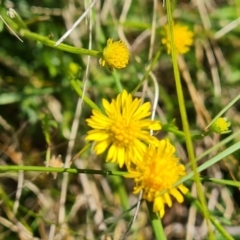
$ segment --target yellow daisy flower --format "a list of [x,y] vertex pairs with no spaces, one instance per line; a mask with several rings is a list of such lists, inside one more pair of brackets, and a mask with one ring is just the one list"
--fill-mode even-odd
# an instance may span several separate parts
[[133,99],[132,95],[127,93],[125,90],[117,96],[116,100],[112,100],[111,103],[104,99],[102,101],[105,113],[95,110],[92,111],[93,115],[88,119],[86,120],[89,126],[94,129],[89,131],[87,134],[86,140],[93,141],[96,143],[94,147],[96,154],[100,154],[108,149],[106,161],[117,162],[121,168],[125,162],[128,167],[130,165],[131,159],[136,158],[136,159],[141,158],[148,144],[154,144],[158,142],[156,138],[150,135],[149,130],[160,130],[161,126],[159,122],[148,119],[151,113],[149,108],[151,107],[149,102],[142,104],[140,99],[137,98]]
[[[173,27],[174,45],[175,43],[176,52],[180,54],[184,54],[189,51],[190,47],[193,43],[193,32],[188,29],[188,26],[184,26],[177,24],[176,23]],[[171,45],[170,32],[170,28],[168,24],[165,26],[166,37],[162,39],[162,42],[165,46],[166,44],[168,54],[170,54],[172,49]]]
[[[124,177],[130,178],[134,178],[135,185],[133,193],[136,194],[143,190],[143,199],[148,201],[153,202],[153,212],[158,212],[161,218],[165,213],[165,204],[167,204],[170,208],[172,205],[171,195],[180,203],[183,202],[183,194],[186,194],[188,190],[182,183],[176,187],[172,187],[181,177],[186,175],[185,171],[185,167],[179,163],[179,159],[174,156],[175,149],[168,140],[163,140],[159,141],[157,146],[150,145],[142,157],[142,161],[137,161],[135,169],[129,169],[128,174]],[[165,189],[165,193],[161,194]]]
[[99,61],[100,65],[104,66],[107,65],[111,71],[115,68],[117,69],[121,69],[126,67],[128,63],[129,59],[129,51],[126,45],[123,41],[119,40],[114,42],[113,39],[108,39],[107,44],[103,51],[103,55],[101,59]]
[[231,125],[231,123],[226,120],[228,119],[224,118],[220,117],[221,118],[216,119],[215,123],[214,121],[213,123],[210,128],[211,128],[212,131],[216,133],[223,134],[228,133],[230,132],[229,128]]

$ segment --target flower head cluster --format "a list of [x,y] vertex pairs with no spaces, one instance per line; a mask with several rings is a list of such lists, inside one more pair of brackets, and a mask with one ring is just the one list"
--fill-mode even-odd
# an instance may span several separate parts
[[[187,26],[183,26],[178,24],[175,24],[173,27],[173,32],[174,42],[175,48],[177,53],[182,54],[184,54],[189,51],[190,46],[193,44],[193,32],[189,30]],[[166,32],[165,38],[162,39],[162,43],[166,46],[168,54],[170,54],[172,49],[171,42],[170,34],[170,29],[169,25],[165,25],[165,34]]]
[[216,133],[223,134],[228,133],[230,132],[229,128],[231,125],[231,123],[226,120],[228,119],[224,118],[221,117],[221,118],[216,119],[211,126],[211,130]]
[[93,110],[91,118],[86,120],[89,126],[95,130],[89,130],[86,140],[93,141],[96,143],[94,147],[96,154],[100,154],[108,149],[108,152],[106,161],[117,162],[121,168],[124,163],[128,166],[130,163],[130,159],[137,159],[142,158],[144,152],[149,144],[155,145],[157,143],[157,139],[149,134],[149,130],[160,130],[162,125],[157,121],[153,121],[148,118],[151,114],[150,109],[150,103],[148,102],[142,104],[141,99],[137,98],[133,99],[132,95],[127,93],[125,90],[117,96],[116,100],[112,100],[111,103],[104,99],[102,101],[105,113],[95,110]]
[[113,39],[108,39],[107,44],[103,51],[103,55],[99,62],[101,64],[100,65],[104,66],[107,65],[111,71],[115,68],[116,69],[121,69],[126,67],[128,63],[129,59],[129,51],[126,45],[123,41],[119,40],[114,42]]
[[159,213],[162,218],[165,212],[165,205],[172,206],[171,196],[175,198],[179,203],[183,202],[183,195],[189,190],[182,184],[176,185],[177,181],[186,174],[184,166],[179,163],[179,159],[174,156],[175,149],[168,140],[159,140],[150,134],[150,130],[160,130],[162,125],[157,121],[153,121],[149,119],[150,113],[150,102],[142,103],[141,99],[135,98],[125,90],[110,102],[104,99],[102,101],[105,113],[97,110],[93,110],[93,114],[90,118],[86,120],[89,126],[94,129],[88,132],[86,139],[95,142],[94,150],[96,154],[100,154],[108,150],[106,161],[117,162],[121,168],[126,163],[128,174],[124,177],[133,178],[135,183],[134,192],[136,194],[143,190],[143,199],[153,202],[153,211]]
[[177,181],[186,174],[185,171],[185,167],[179,163],[179,159],[174,156],[175,149],[168,140],[164,139],[159,141],[157,146],[151,145],[149,147],[145,152],[142,158],[142,161],[138,161],[134,169],[129,169],[126,177],[130,178],[134,178],[135,185],[134,189],[134,193],[136,194],[143,190],[143,199],[148,201],[153,202],[153,211],[159,213],[160,217],[163,217],[165,212],[165,203],[170,207],[172,206],[171,196],[175,198],[179,203],[183,202],[183,194],[187,194],[188,190],[182,183],[177,186],[173,186]]

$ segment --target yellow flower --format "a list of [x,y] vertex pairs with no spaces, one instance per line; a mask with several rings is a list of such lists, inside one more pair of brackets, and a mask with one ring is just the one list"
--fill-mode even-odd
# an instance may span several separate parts
[[[184,26],[177,24],[176,23],[173,27],[173,33],[175,48],[177,53],[182,54],[183,54],[189,51],[190,46],[193,44],[193,32],[188,29],[188,26]],[[170,33],[170,29],[169,25],[165,25],[165,27],[166,37],[162,39],[162,43],[166,45],[168,54],[172,53],[171,52],[172,47],[171,46]]]
[[230,132],[229,128],[231,125],[231,123],[226,120],[228,119],[224,118],[218,118],[211,126],[211,130],[216,133],[223,134],[228,133]]
[[113,39],[108,39],[107,44],[103,51],[103,55],[101,59],[99,61],[100,65],[104,66],[107,65],[111,71],[115,68],[117,69],[121,69],[126,67],[128,63],[129,59],[129,51],[126,45],[123,41],[119,40],[114,42]]
[[88,119],[86,120],[89,126],[95,130],[90,130],[87,134],[86,140],[97,142],[94,147],[96,154],[100,154],[108,149],[106,161],[117,162],[121,168],[125,162],[127,165],[131,164],[130,159],[137,158],[135,159],[141,158],[144,151],[147,147],[147,144],[152,144],[157,143],[158,140],[154,137],[150,135],[149,130],[160,130],[162,125],[157,121],[153,121],[146,118],[151,115],[150,108],[150,104],[149,102],[142,104],[140,99],[137,98],[133,99],[131,94],[128,94],[125,90],[117,96],[116,100],[112,100],[110,104],[106,99],[101,100],[105,111],[105,114],[97,110],[92,111],[93,115]]
[[[143,190],[143,199],[148,201],[153,202],[153,212],[158,212],[161,218],[165,213],[165,204],[167,204],[170,208],[172,205],[171,195],[180,203],[183,202],[183,194],[186,194],[188,190],[183,184],[173,187],[173,186],[181,177],[186,175],[185,171],[185,167],[179,163],[179,159],[174,156],[175,149],[168,140],[159,140],[157,146],[150,145],[142,157],[142,161],[137,161],[135,168],[128,170],[128,174],[124,177],[130,178],[134,178],[135,185],[133,194],[136,194]],[[164,193],[160,193],[164,191]]]

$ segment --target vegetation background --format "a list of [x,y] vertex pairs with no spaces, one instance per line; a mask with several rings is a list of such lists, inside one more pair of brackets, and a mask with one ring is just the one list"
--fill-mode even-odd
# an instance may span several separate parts
[[[0,167],[9,165],[44,166],[50,160],[50,166],[60,167],[74,159],[71,167],[100,170],[105,169],[116,169],[115,165],[105,163],[104,157],[96,157],[90,148],[79,157],[75,157],[86,144],[85,138],[88,128],[85,119],[91,115],[91,108],[84,104],[71,83],[75,79],[79,79],[86,95],[100,107],[102,98],[110,99],[115,97],[123,88],[131,92],[145,75],[148,84],[143,85],[135,95],[153,101],[156,89],[160,93],[156,118],[165,124],[158,137],[170,137],[182,162],[188,166],[188,159],[182,131],[182,125],[177,98],[171,57],[160,42],[164,34],[163,27],[167,21],[166,8],[161,1],[130,1],[97,1],[91,12],[71,33],[63,42],[69,45],[102,51],[108,38],[121,39],[127,43],[131,53],[131,59],[127,68],[110,72],[108,68],[100,66],[97,58],[72,53],[53,48],[21,34],[21,29],[27,28],[32,32],[56,41],[69,29],[91,3],[91,1],[70,0],[66,1],[42,0],[31,0],[5,1],[1,0],[0,41]],[[138,197],[132,194],[133,184],[131,180],[120,177],[91,174],[43,173],[35,171],[4,171],[0,169],[0,239],[119,239],[130,224]],[[193,142],[196,156],[200,159],[199,165],[240,141],[240,106],[239,98],[240,88],[240,39],[240,0],[180,0],[172,1],[174,21],[187,26],[194,32],[194,45],[187,54],[179,58],[179,66],[190,128],[193,135]],[[216,230],[215,235],[216,239],[240,239],[240,151],[238,150],[201,172],[201,176],[224,180],[220,184],[208,178],[204,182],[204,193],[210,213],[225,229],[232,238],[225,238]],[[202,216],[192,197],[196,196],[194,182],[186,181],[191,193],[181,205],[177,203],[167,211],[162,221],[167,239],[208,239],[208,233]],[[127,239],[155,239],[144,201],[137,216],[136,222],[132,225]],[[212,134],[207,136],[201,136],[208,124],[224,108],[224,115],[231,123],[231,132],[225,135]],[[6,11],[12,7],[22,19],[12,19],[17,27],[12,26]],[[23,41],[18,40],[4,23],[3,18]],[[235,103],[225,109],[226,105],[235,99]],[[148,74],[149,65],[152,69],[152,74]],[[156,79],[157,87],[153,83],[152,79]],[[153,61],[158,53],[157,61]]]

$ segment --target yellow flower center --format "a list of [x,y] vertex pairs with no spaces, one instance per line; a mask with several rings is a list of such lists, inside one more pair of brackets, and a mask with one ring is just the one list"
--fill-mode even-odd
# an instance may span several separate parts
[[113,124],[110,129],[110,135],[114,144],[119,145],[117,146],[125,147],[131,144],[132,144],[133,140],[136,139],[139,131],[140,130],[138,126],[136,126],[136,122],[132,122],[131,120],[127,120],[123,118],[118,118]]
[[108,39],[107,44],[103,51],[103,57],[102,57],[99,62],[103,66],[107,65],[111,71],[113,68],[120,69],[124,68],[127,66],[129,59],[129,51],[127,48],[126,44],[122,41],[121,40],[117,41],[114,42],[113,39]]
[[[170,190],[175,182],[179,179],[179,177],[184,175],[185,173],[185,169],[183,165],[178,164],[174,163],[174,159],[172,163],[171,162],[172,159],[165,158],[167,159],[158,159],[158,161],[154,161],[153,163],[146,167],[145,171],[142,176],[140,182],[142,181],[141,185],[138,186],[138,187],[142,185],[144,189],[143,195],[143,199],[145,199],[149,201],[154,201],[154,200],[159,193],[160,192],[164,190]],[[168,164],[169,161],[169,166]]]
[[148,167],[148,168],[145,173],[145,187],[151,191],[160,191],[164,189],[168,189],[171,188],[173,183],[178,179],[178,175],[175,171],[179,170],[179,169],[172,166],[168,170],[167,164],[168,163],[163,160],[165,166],[162,165],[155,161],[151,164]]

